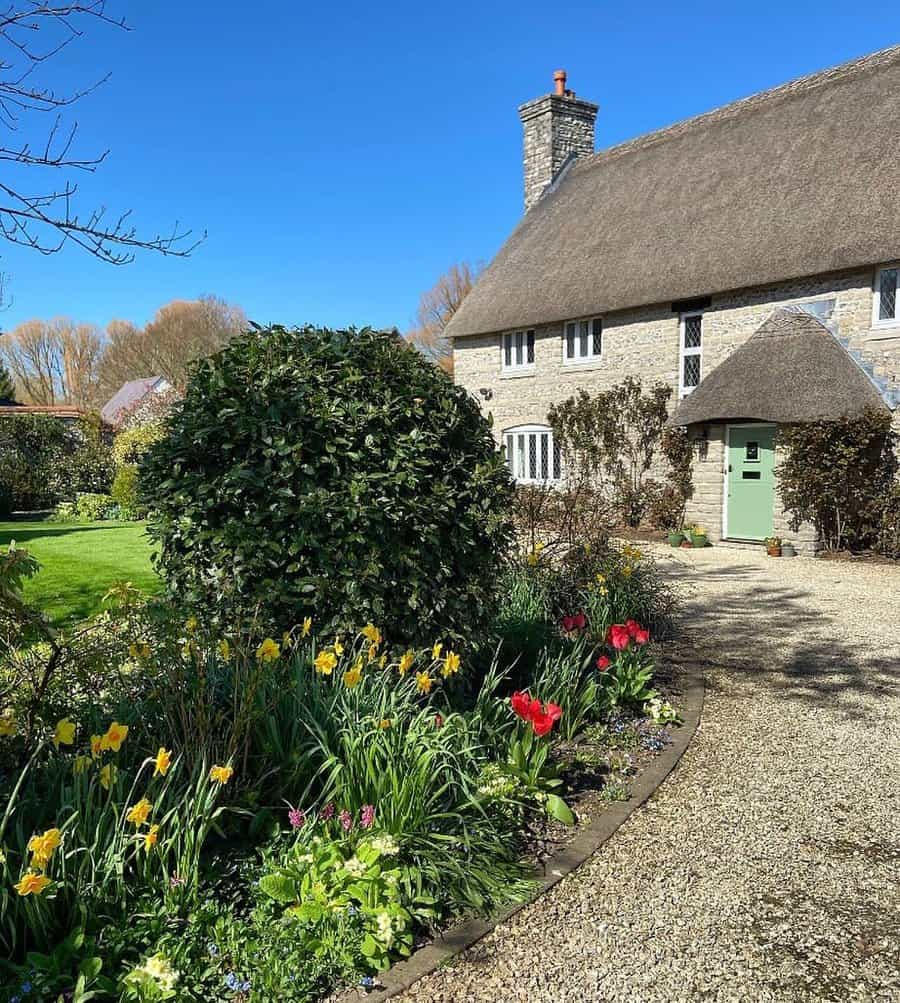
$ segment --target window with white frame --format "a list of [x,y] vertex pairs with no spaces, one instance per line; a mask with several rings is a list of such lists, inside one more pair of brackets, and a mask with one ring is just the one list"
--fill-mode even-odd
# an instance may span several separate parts
[[600,317],[566,322],[564,326],[564,364],[594,360],[600,357],[602,350],[602,321]]
[[502,334],[502,370],[507,371],[521,370],[533,367],[535,362],[535,330],[526,330]]
[[538,425],[522,425],[505,430],[503,434],[503,443],[508,467],[514,479],[519,483],[553,483],[561,480],[562,472],[561,451],[553,439],[552,431],[548,426]]
[[873,326],[895,325],[900,324],[900,264],[881,268],[876,271],[874,290]]
[[684,397],[693,391],[702,379],[703,314],[699,312],[682,314],[680,322],[680,395]]

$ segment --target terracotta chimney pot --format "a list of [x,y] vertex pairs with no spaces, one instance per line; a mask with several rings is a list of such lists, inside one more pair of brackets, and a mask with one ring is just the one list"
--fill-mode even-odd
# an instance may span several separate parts
[[555,87],[555,94],[560,97],[565,95],[566,91],[566,87],[567,75],[565,70],[556,70],[553,76]]

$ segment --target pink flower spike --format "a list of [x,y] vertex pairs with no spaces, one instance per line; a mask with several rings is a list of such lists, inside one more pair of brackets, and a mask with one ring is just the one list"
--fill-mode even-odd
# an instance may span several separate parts
[[329,803],[321,810],[320,817],[323,821],[329,821],[335,815],[335,807],[333,803]]
[[291,808],[288,813],[288,820],[292,828],[297,829],[301,828],[306,823],[306,817],[304,812],[297,808]]
[[360,823],[363,829],[368,829],[373,825],[375,818],[375,810],[374,806],[369,804],[364,806],[361,810],[361,816]]
[[340,824],[345,831],[350,831],[353,826],[353,820],[349,811],[343,808],[339,814]]

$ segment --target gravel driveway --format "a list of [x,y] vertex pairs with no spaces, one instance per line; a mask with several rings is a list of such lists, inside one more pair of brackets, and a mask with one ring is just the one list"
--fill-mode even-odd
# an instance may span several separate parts
[[684,599],[679,641],[669,646],[672,661],[699,664],[709,681],[702,724],[676,772],[591,860],[444,970],[425,978],[399,999],[423,1003],[644,1001],[900,1001],[900,567],[770,558],[755,551],[676,551],[652,548]]

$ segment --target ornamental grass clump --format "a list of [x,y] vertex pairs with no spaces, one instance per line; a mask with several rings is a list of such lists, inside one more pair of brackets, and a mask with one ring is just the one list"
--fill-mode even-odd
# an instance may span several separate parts
[[324,630],[367,618],[381,625],[395,641],[420,642],[440,629],[443,636],[473,638],[482,629],[495,597],[502,563],[510,541],[511,480],[488,425],[475,400],[395,335],[371,330],[273,327],[251,331],[196,367],[182,400],[170,417],[167,436],[152,447],[141,468],[146,501],[155,513],[151,534],[160,542],[158,565],[173,596],[191,608],[209,606],[230,617],[259,617],[278,632],[313,615]]

